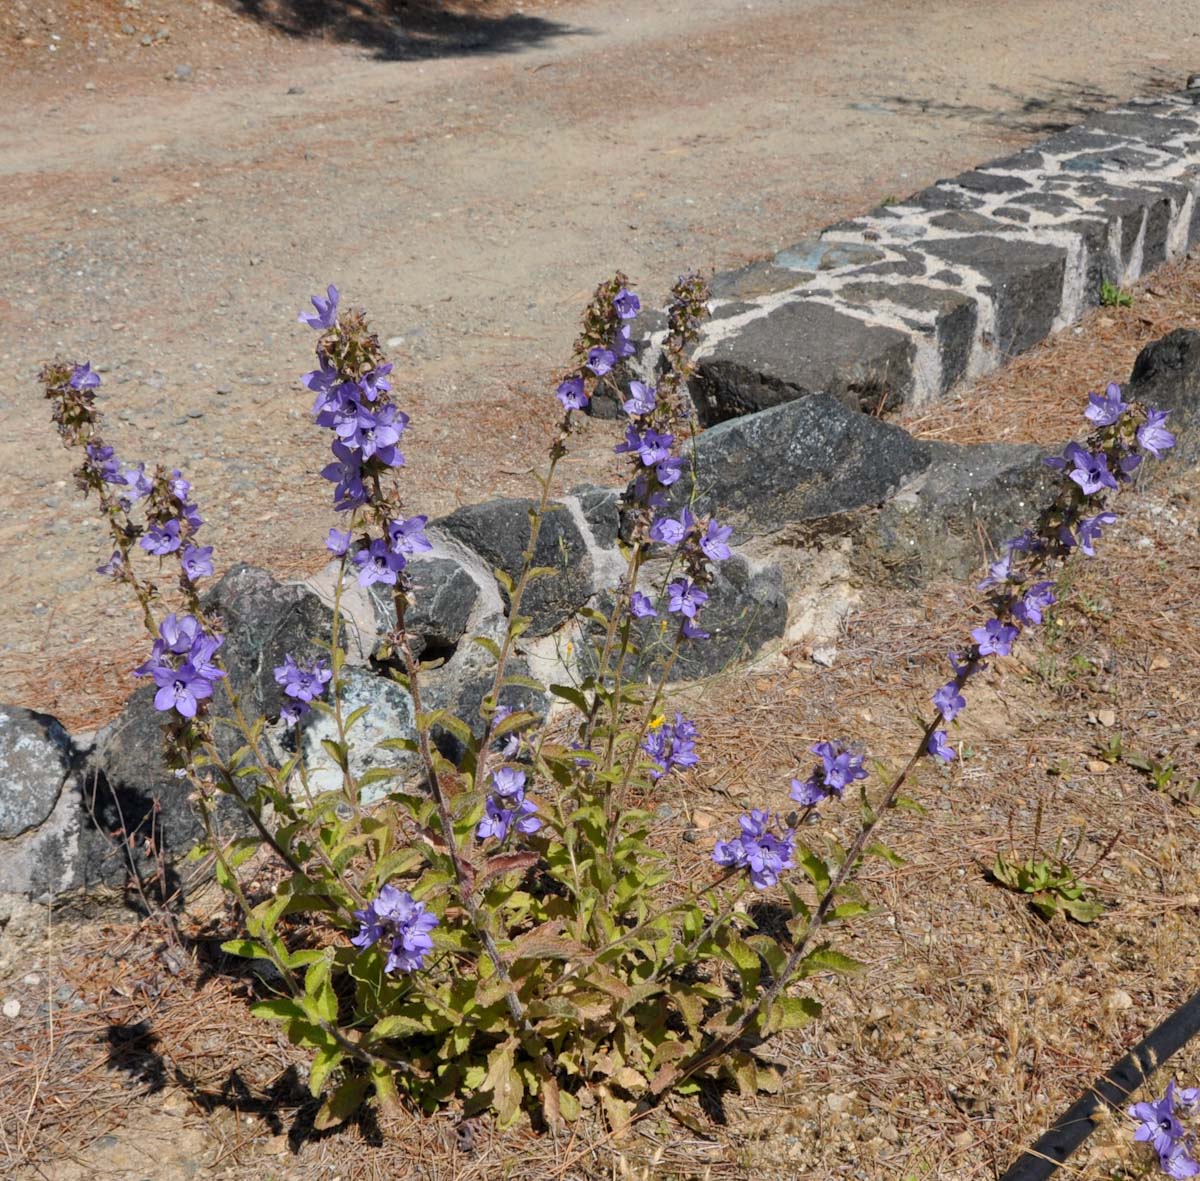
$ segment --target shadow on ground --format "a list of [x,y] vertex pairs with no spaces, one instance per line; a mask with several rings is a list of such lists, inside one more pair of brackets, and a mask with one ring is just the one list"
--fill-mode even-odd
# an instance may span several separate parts
[[461,0],[457,3],[440,0],[223,0],[229,8],[244,16],[296,38],[320,38],[356,44],[372,50],[379,59],[396,61],[458,55],[515,52],[538,44],[551,38],[584,31],[543,17],[505,11],[497,0]]
[[[1098,88],[1078,85],[1077,83],[1046,78],[1039,94],[1030,96],[996,84],[991,87],[1000,105],[984,106],[916,95],[876,95],[866,106],[895,113],[965,120],[1029,134],[1045,135],[1065,130],[1081,122],[1097,112],[1118,104],[1118,96]],[[1183,80],[1177,76],[1154,70],[1139,76],[1132,88],[1134,93],[1147,96],[1178,90]]]

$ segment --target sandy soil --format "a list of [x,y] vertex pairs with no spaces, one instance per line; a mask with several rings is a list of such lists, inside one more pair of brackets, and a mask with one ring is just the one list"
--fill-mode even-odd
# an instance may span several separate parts
[[[653,301],[683,269],[728,267],[778,249],[820,225],[1030,140],[1116,99],[1178,85],[1200,58],[1190,3],[1012,2],[992,11],[949,0],[809,0],[535,3],[520,14],[492,4],[463,4],[440,16],[418,0],[344,5],[166,0],[15,0],[0,15],[5,121],[0,130],[0,245],[4,252],[0,467],[0,680],[4,698],[57,712],[73,726],[97,722],[117,707],[142,644],[125,602],[91,572],[104,542],[69,485],[70,462],[48,427],[34,376],[46,357],[88,358],[103,371],[113,439],[124,456],[177,463],[193,477],[223,563],[249,558],[283,573],[319,565],[329,490],[312,476],[324,460],[294,376],[306,368],[310,341],[295,312],[329,280],[370,311],[397,359],[411,414],[410,505],[431,515],[496,492],[518,492],[544,438],[547,387],[570,346],[577,314],[596,281],[621,266]],[[578,477],[610,471],[609,427],[598,423],[580,439]],[[338,18],[322,37],[304,24],[318,9]]]

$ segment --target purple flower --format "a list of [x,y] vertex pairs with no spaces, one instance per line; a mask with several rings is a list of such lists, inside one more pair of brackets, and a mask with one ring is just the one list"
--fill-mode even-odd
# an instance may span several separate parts
[[649,414],[656,408],[656,392],[654,387],[649,387],[638,381],[634,380],[629,382],[629,392],[630,396],[623,404],[623,410],[632,416],[640,416]]
[[392,388],[388,376],[394,367],[392,363],[386,362],[363,376],[361,380],[362,390],[369,401],[375,401],[380,393],[387,392]]
[[502,768],[492,773],[492,788],[495,793],[504,797],[523,797],[526,780],[525,771],[509,768]]
[[360,409],[352,424],[339,424],[337,432],[349,447],[359,449],[364,460],[376,457],[388,467],[404,466],[404,455],[397,450],[396,445],[408,422],[407,416],[397,412],[395,406],[387,405],[374,413]]
[[1116,474],[1118,479],[1126,481],[1130,480],[1134,471],[1140,466],[1143,457],[1139,454],[1135,453],[1131,453],[1123,456],[1119,459]]
[[1169,1178],[1186,1179],[1200,1176],[1200,1164],[1192,1155],[1192,1141],[1191,1136],[1173,1143],[1167,1151],[1160,1153],[1160,1167]]
[[179,521],[171,519],[164,523],[151,526],[140,540],[139,544],[145,550],[150,553],[161,557],[177,550],[182,543]]
[[657,612],[649,598],[642,591],[635,591],[631,596],[629,606],[630,615],[635,618],[657,617]]
[[669,456],[655,464],[655,473],[659,481],[664,487],[668,487],[675,483],[681,476],[684,462],[682,458]]
[[223,644],[225,637],[199,632],[190,650],[188,660],[199,676],[210,682],[214,682],[227,675],[214,663],[217,652]]
[[190,614],[177,617],[173,612],[162,621],[159,629],[160,639],[164,650],[176,654],[188,653],[202,634],[198,621]]
[[199,547],[189,545],[184,550],[181,560],[181,565],[188,580],[193,582],[199,578],[212,575],[214,571],[212,559],[213,546]]
[[764,890],[776,884],[783,870],[792,867],[794,833],[789,829],[779,836],[766,830],[771,820],[769,813],[756,810],[740,818],[741,835],[731,840],[716,842],[712,860],[721,866],[749,868],[752,885],[757,889]]
[[629,326],[621,326],[614,335],[612,343],[612,349],[617,359],[622,360],[634,355],[636,348],[631,339],[631,334]]
[[928,753],[944,762],[949,763],[955,758],[955,752],[947,740],[947,733],[943,730],[935,730],[927,741],[926,748]]
[[109,561],[95,568],[96,572],[102,574],[114,577],[119,577],[124,568],[124,561],[119,551],[113,551]]
[[649,540],[672,546],[677,546],[682,542],[695,524],[695,518],[685,506],[679,518],[664,517],[655,519],[648,532]]
[[428,518],[424,515],[416,515],[412,517],[393,520],[388,523],[387,531],[392,550],[397,553],[408,556],[431,551],[433,547],[423,530]]
[[588,353],[587,367],[597,376],[603,376],[612,370],[617,359],[613,351],[602,346],[593,346]]
[[301,376],[301,383],[307,388],[321,395],[319,402],[331,394],[338,382],[339,377],[338,370],[333,366],[329,364],[326,358],[320,357],[320,367]]
[[1136,429],[1137,444],[1150,453],[1157,459],[1162,459],[1162,453],[1175,446],[1176,438],[1174,434],[1165,428],[1163,424],[1171,412],[1148,408],[1145,423]]
[[697,612],[708,599],[708,595],[693,584],[691,580],[684,578],[673,580],[667,587],[669,597],[668,611],[673,614],[680,614],[689,619],[694,619]]
[[[510,730],[499,738],[495,742],[501,758],[510,759],[515,758],[520,749],[521,741],[519,734],[514,731]],[[497,707],[494,713],[492,723],[494,728],[513,713],[512,707],[503,705]]]
[[335,556],[341,556],[345,554],[349,546],[351,536],[349,531],[341,531],[335,528],[330,528],[326,544],[326,549]]
[[1044,614],[1056,601],[1052,582],[1044,581],[1036,584],[1020,599],[1013,604],[1012,613],[1021,623],[1028,625],[1038,625],[1042,623]]
[[626,429],[625,441],[614,447],[614,453],[637,453],[643,465],[649,467],[660,463],[669,457],[669,449],[674,441],[673,435],[660,433],[650,428],[641,433],[631,423]]
[[327,299],[317,295],[311,296],[311,302],[316,310],[315,314],[302,311],[298,317],[298,322],[306,324],[316,330],[323,330],[331,328],[336,323],[339,292],[333,284],[327,288]]
[[1013,551],[1010,551],[1001,558],[989,566],[989,573],[982,581],[977,584],[977,589],[984,590],[993,586],[1007,583],[1012,575],[1011,568],[1013,557]]
[[980,655],[994,654],[1004,656],[1010,653],[1012,644],[1019,635],[1018,629],[1004,624],[999,619],[991,619],[984,625],[972,630],[971,635],[978,645]]
[[577,375],[561,382],[557,388],[556,396],[565,409],[570,410],[584,409],[588,401],[583,377]]
[[1069,478],[1078,484],[1085,496],[1093,496],[1105,487],[1118,489],[1117,479],[1109,472],[1106,455],[1102,452],[1092,453],[1075,446],[1073,457],[1075,468],[1069,474]]
[[424,966],[424,959],[434,948],[429,934],[440,922],[435,915],[426,911],[424,903],[415,901],[407,891],[402,891],[389,884],[382,887],[377,897],[362,910],[353,913],[360,923],[360,932],[349,941],[355,946],[365,949],[383,940],[391,940],[385,970],[390,973],[410,972]]
[[125,484],[130,491],[130,495],[122,498],[122,505],[127,509],[150,494],[153,486],[151,479],[144,472],[145,463],[139,463],[136,467],[127,469],[122,473]]
[[537,814],[537,805],[521,796],[511,800],[500,797],[490,796],[485,803],[485,815],[476,828],[476,839],[484,840],[492,836],[503,843],[513,826],[522,834],[529,835],[539,830],[542,823]]
[[125,484],[125,479],[120,470],[121,466],[111,446],[100,446],[94,443],[88,443],[86,449],[87,460],[100,479],[107,483],[118,484]]
[[693,618],[684,617],[680,632],[685,639],[702,641],[710,638],[710,633],[701,629]]
[[397,552],[381,539],[374,539],[369,546],[356,551],[353,556],[353,561],[359,568],[358,583],[364,588],[376,583],[396,584],[398,572],[406,566],[407,560],[403,554]]
[[1139,1126],[1134,1134],[1134,1140],[1149,1142],[1160,1155],[1166,1155],[1176,1142],[1184,1137],[1184,1128],[1175,1114],[1175,1080],[1171,1079],[1162,1098],[1153,1101],[1134,1104],[1127,1109],[1127,1113],[1134,1119],[1139,1121]]
[[619,318],[623,320],[632,320],[638,313],[641,306],[638,296],[623,286],[613,299],[613,308]]
[[171,494],[182,503],[185,503],[192,486],[177,468],[172,473],[167,482]]
[[846,748],[827,742],[820,742],[809,748],[812,753],[818,755],[822,761],[821,773],[827,787],[840,796],[844,790],[851,782],[868,778],[868,774],[863,765],[865,760],[865,756],[855,756]]
[[294,726],[311,711],[309,705],[302,701],[292,700],[285,703],[280,710],[280,719],[285,725]]
[[1105,426],[1115,424],[1129,408],[1129,404],[1122,400],[1120,386],[1116,383],[1109,383],[1104,395],[1089,393],[1089,405],[1085,410],[1085,417],[1097,426]]
[[332,678],[332,671],[324,660],[319,659],[307,668],[298,665],[290,655],[285,655],[284,664],[273,669],[275,682],[282,687],[286,695],[299,701],[307,703],[322,695]]
[[173,709],[187,720],[196,716],[199,701],[212,696],[212,685],[209,680],[201,676],[190,662],[185,662],[177,669],[163,665],[153,668],[152,675],[158,688],[154,701],[155,709],[165,712]]
[[650,772],[650,778],[656,781],[677,767],[686,769],[697,764],[699,760],[694,748],[696,726],[677,712],[674,723],[663,723],[651,729],[640,747],[656,765]]
[[932,700],[935,707],[947,722],[952,721],[957,714],[966,706],[966,701],[956,681],[951,681],[941,687],[933,696]]
[[1116,514],[1110,511],[1104,511],[1090,518],[1085,518],[1080,521],[1078,543],[1083,553],[1089,556],[1094,556],[1094,543],[1101,538],[1102,528],[1114,524],[1117,519]]
[[366,501],[366,493],[362,481],[362,469],[360,456],[340,442],[333,442],[332,449],[337,461],[327,465],[321,472],[323,478],[335,484],[335,508],[342,511],[358,507]]
[[73,388],[80,391],[96,388],[102,383],[98,374],[91,369],[90,362],[85,362],[84,364],[75,366],[68,384]]
[[731,557],[732,552],[727,542],[732,533],[732,526],[721,526],[714,518],[708,522],[705,533],[700,540],[700,547],[704,554],[712,561],[716,562],[723,561]]
[[965,678],[986,667],[986,663],[978,662],[973,667],[969,661],[961,660],[958,653],[950,650],[947,654],[955,678]]

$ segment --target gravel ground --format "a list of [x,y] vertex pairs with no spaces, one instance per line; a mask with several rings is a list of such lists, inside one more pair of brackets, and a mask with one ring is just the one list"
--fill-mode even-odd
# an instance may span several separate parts
[[[180,464],[194,480],[222,564],[246,558],[285,574],[317,567],[329,518],[319,433],[308,428],[294,376],[306,368],[311,341],[294,317],[310,293],[335,280],[354,304],[366,305],[395,357],[411,415],[410,508],[434,514],[497,492],[521,492],[546,436],[546,395],[591,288],[619,266],[655,301],[681,270],[725,268],[779,249],[821,225],[1031,140],[1114,100],[1177,85],[1200,58],[1188,0],[1117,3],[1015,0],[991,11],[953,0],[810,0],[530,3],[521,15],[491,3],[371,2],[353,6],[175,0],[15,0],[0,13],[6,118],[0,130],[0,240],[6,261],[0,355],[9,378],[0,389],[0,696],[59,714],[72,726],[94,725],[117,710],[143,645],[127,603],[90,570],[105,555],[102,535],[70,488],[70,462],[50,430],[34,377],[47,357],[90,358],[103,374],[112,438],[124,456]],[[610,473],[610,426],[596,423],[579,438],[573,480]],[[332,13],[324,37],[304,24],[314,12]]]

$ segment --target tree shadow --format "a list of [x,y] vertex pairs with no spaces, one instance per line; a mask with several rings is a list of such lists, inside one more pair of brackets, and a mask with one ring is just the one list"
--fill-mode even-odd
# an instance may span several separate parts
[[[1069,129],[1097,113],[1118,104],[1120,96],[1099,88],[1056,79],[1037,79],[1041,85],[1036,95],[1023,94],[1008,87],[993,84],[991,89],[1002,102],[1000,107],[950,101],[942,98],[911,95],[875,95],[872,100],[880,108],[900,114],[932,115],[939,118],[960,119],[1028,134],[1051,134]],[[1135,78],[1135,93],[1149,97],[1181,89],[1179,77],[1162,70],[1151,70]]]
[[493,0],[335,0],[223,0],[233,11],[294,38],[322,38],[356,44],[372,50],[377,58],[388,61],[416,60],[472,54],[495,54],[522,50],[554,37],[585,31],[538,16],[505,11]]

